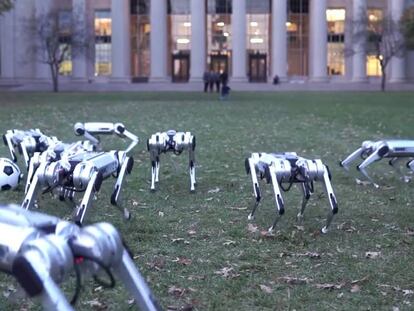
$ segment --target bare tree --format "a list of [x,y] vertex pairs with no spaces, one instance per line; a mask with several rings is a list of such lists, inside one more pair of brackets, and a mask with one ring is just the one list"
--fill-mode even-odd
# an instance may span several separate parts
[[80,55],[90,56],[88,52],[94,39],[89,27],[78,27],[78,23],[84,19],[83,12],[65,11],[59,8],[56,3],[52,3],[45,11],[36,12],[35,16],[30,21],[27,28],[31,34],[33,42],[33,51],[36,61],[45,64],[49,66],[53,85],[53,92],[59,92],[59,77],[62,66],[65,61],[73,59]]
[[355,54],[357,52],[354,46],[356,42],[358,47],[366,54],[374,55],[380,64],[381,72],[381,90],[385,92],[387,77],[387,67],[392,58],[396,57],[400,58],[404,57],[405,47],[405,42],[400,23],[393,20],[390,15],[383,18],[375,18],[369,17],[365,12],[356,20],[352,20],[351,23],[353,37],[352,39],[353,47],[345,52],[349,54]]
[[11,0],[0,0],[0,14],[11,9],[13,6],[13,2],[15,1]]

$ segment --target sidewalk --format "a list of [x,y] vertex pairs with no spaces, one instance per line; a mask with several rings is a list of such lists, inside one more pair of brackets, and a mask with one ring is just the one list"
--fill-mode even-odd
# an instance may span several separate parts
[[[303,81],[292,81],[275,85],[268,83],[230,83],[229,85],[233,91],[244,91],[248,92],[263,91],[269,92],[286,91],[380,91],[380,86],[379,82],[358,83],[346,82],[337,82],[315,83]],[[88,83],[62,82],[60,85],[60,91],[67,92],[132,92],[136,91],[157,92],[169,91],[186,92],[199,92],[203,90],[203,83],[119,83],[115,82],[101,83]],[[0,91],[22,92],[27,91],[51,91],[51,84],[47,83],[27,83],[23,84],[11,83],[2,83],[0,80]],[[414,91],[414,83],[403,83],[399,84],[393,83],[387,83],[386,88],[387,91]]]

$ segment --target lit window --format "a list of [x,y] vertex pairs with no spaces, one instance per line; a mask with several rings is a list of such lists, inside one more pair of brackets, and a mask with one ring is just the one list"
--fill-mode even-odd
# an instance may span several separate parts
[[72,61],[71,50],[72,20],[72,16],[71,11],[64,10],[59,12],[58,18],[59,36],[59,54],[63,56],[63,60],[60,66],[59,71],[60,75],[68,76],[72,74]]
[[112,71],[111,68],[112,46],[111,42],[112,26],[112,22],[109,10],[96,10],[95,13],[95,19],[94,23],[95,27],[95,76],[105,76],[110,75]]
[[345,57],[344,53],[345,47],[345,27],[346,9],[327,9],[326,14],[328,33],[327,56],[328,75],[345,75]]

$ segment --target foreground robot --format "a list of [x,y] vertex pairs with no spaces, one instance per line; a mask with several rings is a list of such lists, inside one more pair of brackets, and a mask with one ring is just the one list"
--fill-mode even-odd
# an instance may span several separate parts
[[42,214],[24,210],[17,206],[1,206],[0,211],[0,245],[1,249],[0,270],[14,276],[29,296],[40,298],[43,308],[47,310],[62,311],[74,310],[60,289],[57,284],[67,280],[73,271],[77,278],[77,289],[72,301],[74,304],[82,286],[81,278],[90,275],[95,276],[100,272],[105,272],[111,280],[108,286],[113,287],[115,283],[114,274],[119,278],[133,297],[141,310],[151,311],[160,310],[149,288],[124,246],[117,230],[111,225],[107,223],[100,223],[82,228],[54,217]]
[[[320,159],[311,160],[303,158],[292,152],[292,153],[273,154],[261,153],[252,153],[251,157],[246,159],[245,164],[247,173],[251,175],[253,185],[253,189],[256,200],[255,204],[251,213],[248,217],[249,220],[254,218],[254,215],[261,200],[261,194],[257,177],[266,178],[267,182],[272,184],[277,208],[277,214],[273,223],[268,232],[272,232],[280,218],[285,213],[284,202],[280,190],[287,192],[294,183],[299,183],[303,193],[303,199],[301,209],[297,216],[298,220],[302,220],[307,203],[311,195],[314,192],[313,181],[319,181],[323,182],[327,193],[329,202],[331,207],[329,211],[325,226],[321,229],[322,233],[326,233],[334,216],[338,211],[337,201],[331,184],[329,171],[327,166],[322,163]],[[282,185],[287,183],[287,188]]]
[[55,144],[59,140],[55,137],[50,137],[45,135],[38,129],[31,129],[26,131],[14,129],[15,130],[8,130],[3,136],[3,140],[4,144],[8,147],[11,157],[14,162],[17,162],[17,158],[16,153],[22,154],[27,168],[28,168],[30,159],[34,154],[36,152],[42,152],[46,150],[51,146]]
[[[363,176],[377,188],[380,186],[367,174],[366,168],[371,164],[384,158],[388,158],[390,159],[389,163],[407,183],[410,179],[402,173],[400,169],[396,164],[403,160],[408,161],[408,158],[414,157],[414,140],[383,140],[379,141],[364,141],[361,147],[356,150],[352,153],[339,164],[349,172],[349,165],[358,158],[362,158],[364,160],[357,166],[357,170],[360,171]],[[356,182],[359,182],[358,178]]]
[[195,156],[196,138],[189,132],[177,132],[174,130],[170,130],[166,132],[158,132],[150,137],[147,142],[147,148],[150,153],[151,164],[152,166],[151,190],[155,190],[155,183],[159,183],[160,154],[163,153],[172,152],[177,155],[181,154],[185,150],[189,150],[189,162],[190,184],[190,191],[195,191],[196,180],[195,177]]
[[[112,195],[110,200],[112,205],[119,206],[119,198],[122,185],[125,175],[131,173],[133,166],[133,158],[126,156],[126,152],[118,151],[112,151],[108,152],[82,152],[54,162],[41,162],[35,173],[22,205],[23,208],[30,209],[34,207],[37,198],[40,191],[46,192],[53,191],[58,195],[61,200],[70,199],[72,202],[76,193],[84,193],[81,203],[77,206],[73,220],[78,224],[82,224],[85,214],[95,195],[100,189],[103,180],[108,178],[112,175],[117,178]],[[130,212],[124,207],[124,217],[130,219]]]
[[[40,191],[47,192],[55,192],[61,200],[69,199],[73,201],[76,193],[84,193],[82,200],[75,212],[74,221],[80,224],[84,221],[85,214],[95,195],[100,189],[103,180],[113,176],[117,178],[111,198],[111,205],[119,206],[121,188],[126,174],[130,174],[133,167],[133,158],[127,156],[127,152],[131,150],[138,142],[138,137],[128,132],[121,123],[79,123],[75,124],[75,130],[78,135],[84,135],[89,141],[81,141],[71,144],[60,144],[42,153],[38,153],[33,156],[30,167],[26,187],[26,196],[21,207],[28,209],[33,208]],[[102,149],[100,142],[93,134],[111,134],[115,133],[121,137],[127,137],[133,140],[125,151],[117,151],[101,152],[91,151]],[[126,219],[130,219],[130,212],[124,207],[123,212]]]

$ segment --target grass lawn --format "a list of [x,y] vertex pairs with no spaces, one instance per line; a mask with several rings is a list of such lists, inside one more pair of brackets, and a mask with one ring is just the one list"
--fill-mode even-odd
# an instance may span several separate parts
[[[96,121],[123,122],[129,130],[140,137],[141,142],[133,151],[135,167],[123,190],[125,204],[133,211],[133,218],[128,222],[123,220],[120,212],[109,204],[110,192],[115,180],[106,180],[86,219],[88,223],[106,221],[114,224],[122,233],[135,256],[135,260],[164,309],[179,310],[306,310],[414,310],[414,184],[401,182],[385,161],[372,165],[370,171],[383,187],[378,190],[370,186],[357,185],[338,165],[338,161],[354,150],[366,139],[399,138],[413,138],[414,110],[412,93],[300,93],[233,93],[229,101],[221,103],[216,95],[197,93],[162,93],[56,94],[26,93],[22,94],[2,93],[0,99],[0,130],[37,128],[68,142],[77,139],[71,130],[75,122]],[[264,198],[250,227],[247,217],[254,201],[250,178],[244,172],[244,158],[258,151],[267,152],[295,151],[300,155],[311,158],[321,158],[332,169],[333,185],[339,204],[339,212],[326,236],[317,233],[323,225],[329,206],[321,183],[315,185],[316,191],[309,202],[302,228],[296,225],[295,217],[301,201],[301,193],[296,186],[284,195],[286,211],[274,236],[265,236],[261,232],[270,226],[275,210],[271,187],[263,184]],[[169,129],[190,131],[197,136],[196,158],[197,190],[195,194],[189,194],[188,156],[162,155],[159,191],[150,193],[150,164],[145,141],[152,133]],[[101,289],[90,281],[85,286],[76,308],[80,310],[126,310],[132,308],[128,294],[120,284],[114,289]],[[1,275],[0,280],[0,310],[36,309],[38,305],[15,294],[16,284],[11,278]],[[73,209],[46,194],[39,202],[41,211],[67,218]],[[23,199],[23,186],[17,191],[0,193],[1,203],[20,203]],[[117,138],[102,137],[107,149],[127,146]],[[64,284],[69,296],[74,284],[73,279]],[[0,155],[8,157],[7,149],[2,145]],[[373,258],[367,258],[366,252],[373,252]]]

